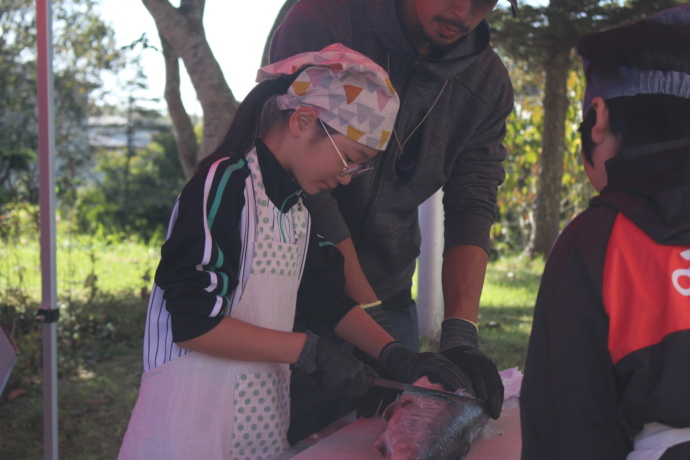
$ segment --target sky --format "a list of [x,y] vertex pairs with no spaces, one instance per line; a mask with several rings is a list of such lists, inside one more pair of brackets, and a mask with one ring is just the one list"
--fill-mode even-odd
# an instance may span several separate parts
[[[269,32],[284,0],[207,0],[204,15],[204,26],[208,42],[236,99],[241,100],[254,87],[256,72],[259,67],[264,46]],[[102,19],[114,28],[118,47],[127,45],[141,37],[142,33],[146,33],[149,42],[160,50],[160,43],[153,18],[140,0],[102,0],[100,8]],[[145,50],[141,58],[148,81],[149,89],[143,97],[162,99],[159,103],[151,102],[150,106],[164,109],[163,92],[165,81],[165,73],[162,55],[154,50]],[[201,114],[201,109],[183,66],[181,66],[182,81],[181,86],[183,102],[189,113]],[[111,78],[105,78],[106,84],[115,89],[121,83]],[[174,5],[180,4],[174,1]]]

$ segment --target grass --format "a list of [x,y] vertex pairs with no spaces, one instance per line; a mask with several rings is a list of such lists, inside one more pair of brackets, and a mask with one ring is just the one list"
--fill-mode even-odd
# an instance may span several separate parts
[[[157,245],[126,237],[105,237],[101,235],[71,235],[58,238],[56,249],[58,306],[61,312],[58,327],[58,409],[59,457],[69,459],[115,459],[137,395],[141,371],[141,350],[147,297],[152,275],[159,257]],[[43,392],[41,366],[41,324],[32,319],[40,302],[41,288],[40,256],[37,236],[28,225],[22,225],[20,230],[8,234],[6,226],[0,242],[0,320],[10,333],[21,354],[0,400],[0,460],[27,460],[43,458]],[[59,230],[58,235],[68,234]]]
[[[61,378],[58,385],[58,429],[59,439],[58,450],[60,458],[78,460],[115,459],[129,419],[129,415],[137,396],[141,365],[140,348],[126,350],[124,354],[100,363],[73,376]],[[7,460],[26,460],[43,458],[43,409],[42,386],[39,384],[27,389],[26,393],[10,401],[3,400],[0,406],[2,417],[0,421],[0,458]]]
[[[67,343],[78,351],[80,359],[71,359],[64,345],[57,349],[62,363],[70,362],[72,367],[60,372],[58,391],[59,457],[69,459],[112,459],[116,456],[137,395],[141,369],[141,343],[146,293],[159,251],[134,240],[75,237],[70,243],[58,245],[58,272],[62,314],[59,326],[67,335]],[[496,363],[499,368],[523,367],[534,301],[543,264],[539,261],[513,257],[490,263],[483,295],[480,319],[480,346]],[[43,400],[40,371],[29,377],[11,381],[0,399],[0,458],[6,460],[43,459]],[[0,287],[0,313],[20,301],[29,312],[37,305],[41,270],[26,268],[38,266],[38,253],[30,239],[0,244]],[[19,358],[37,360],[40,353],[35,343],[33,353],[27,353],[28,345]],[[31,325],[33,343],[40,341],[40,325]],[[67,331],[70,319],[74,318],[75,331]],[[65,292],[70,300],[64,302]]]
[[481,302],[479,321],[480,331],[480,348],[492,358],[499,369],[517,367],[523,371],[527,344],[531,329],[533,308],[543,268],[543,261],[517,257],[491,263],[487,271],[487,276]]
[[[540,258],[535,260],[522,256],[513,256],[489,263],[482,295],[478,322],[479,328],[479,346],[496,364],[499,369],[504,369],[516,367],[523,371],[526,355],[527,343],[531,329],[533,308],[543,268],[543,262]],[[422,340],[422,350],[437,350],[438,340],[433,339]]]
[[[68,300],[88,294],[95,290],[110,293],[124,293],[139,294],[142,289],[148,289],[151,277],[159,259],[159,245],[147,244],[134,238],[120,237],[104,237],[96,235],[73,235],[60,239],[56,245],[56,269],[57,290],[60,294],[60,298]],[[39,301],[41,281],[40,251],[36,243],[37,235],[0,240],[0,286],[11,287],[0,292],[0,301],[7,301],[7,296],[12,293],[19,293],[28,298]]]

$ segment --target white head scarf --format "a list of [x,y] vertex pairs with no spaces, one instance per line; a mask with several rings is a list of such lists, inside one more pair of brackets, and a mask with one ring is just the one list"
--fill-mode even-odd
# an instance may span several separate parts
[[397,93],[393,87],[385,70],[365,56],[338,43],[329,46],[317,52],[301,53],[259,69],[256,80],[258,82],[300,72],[286,93],[277,97],[276,102],[281,110],[296,109],[302,106],[308,106],[317,110],[319,118],[338,132],[366,146],[380,150],[385,149],[392,133],[400,102]]

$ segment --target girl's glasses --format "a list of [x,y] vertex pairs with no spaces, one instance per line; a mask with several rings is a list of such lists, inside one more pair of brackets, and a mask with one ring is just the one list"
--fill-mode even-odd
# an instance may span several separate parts
[[349,176],[353,177],[365,172],[373,169],[373,167],[369,165],[363,163],[357,165],[349,166],[343,156],[334,142],[331,136],[323,122],[319,118],[319,121],[340,158],[344,165],[344,169],[338,175],[342,177]]

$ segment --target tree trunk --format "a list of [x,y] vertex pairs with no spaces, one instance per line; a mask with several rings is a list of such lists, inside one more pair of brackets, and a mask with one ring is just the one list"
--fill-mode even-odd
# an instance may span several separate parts
[[542,141],[542,152],[539,163],[539,179],[536,199],[535,222],[531,241],[528,250],[531,256],[542,255],[547,256],[559,232],[561,188],[565,142],[565,123],[568,105],[567,90],[567,80],[570,67],[570,47],[563,47],[555,52],[552,57],[545,62],[544,126]]
[[[154,19],[161,39],[182,59],[202,108],[203,114],[203,139],[195,157],[195,163],[209,154],[219,145],[225,134],[238,105],[210,48],[203,27],[203,16],[205,0],[181,0],[179,8],[173,7],[168,0],[141,0]],[[166,76],[166,102],[170,93],[173,104],[168,106],[177,139],[189,141],[189,118],[185,109],[175,96],[175,91],[179,92],[179,69],[166,62],[166,72],[172,72]],[[189,173],[189,160],[185,158],[185,175]],[[181,149],[187,149],[190,145],[183,145]],[[169,48],[168,57],[173,58]]]
[[178,156],[186,179],[188,179],[193,175],[197,162],[197,156],[199,152],[199,146],[192,122],[185,109],[182,101],[180,89],[179,57],[167,40],[162,36],[160,36],[166,71],[165,98],[173,126],[173,131],[178,151]]

